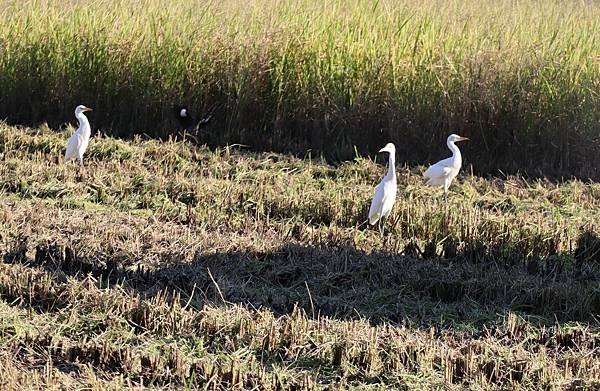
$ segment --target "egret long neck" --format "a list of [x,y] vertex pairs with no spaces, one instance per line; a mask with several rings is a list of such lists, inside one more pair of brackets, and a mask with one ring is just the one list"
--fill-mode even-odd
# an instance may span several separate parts
[[389,156],[388,167],[388,171],[386,175],[386,178],[396,178],[395,165],[395,153],[390,153]]
[[84,113],[78,113],[76,116],[77,120],[78,118],[79,126],[78,131],[80,131],[84,133],[85,134],[91,134],[91,128],[88,120]]
[[461,166],[462,162],[462,158],[461,153],[459,149],[455,144],[453,141],[448,141],[447,144],[448,148],[452,151],[452,157],[453,165],[456,166]]

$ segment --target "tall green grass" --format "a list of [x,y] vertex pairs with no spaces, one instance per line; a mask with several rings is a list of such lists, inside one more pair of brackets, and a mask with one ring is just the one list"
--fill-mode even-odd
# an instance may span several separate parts
[[353,156],[356,145],[361,152],[373,152],[390,139],[398,144],[400,161],[420,164],[444,156],[444,139],[449,132],[463,133],[473,140],[464,150],[476,172],[523,171],[553,175],[600,176],[598,124],[600,119],[599,76],[600,43],[600,6],[587,2],[529,1],[392,1],[340,0],[324,3],[316,0],[282,1],[173,1],[168,4],[155,0],[134,2],[114,0],[56,2],[0,0],[0,116],[19,123],[49,122],[53,126],[72,119],[72,108],[80,102],[95,107],[92,125],[120,136],[142,133],[166,137],[172,130],[171,105],[183,102],[202,112],[215,111],[214,125],[199,138],[211,145],[239,142],[256,148],[302,152],[312,149],[337,159]]

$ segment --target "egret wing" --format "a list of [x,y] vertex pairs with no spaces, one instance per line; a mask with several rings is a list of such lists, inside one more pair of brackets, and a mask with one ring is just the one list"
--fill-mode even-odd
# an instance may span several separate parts
[[440,161],[432,165],[424,172],[423,176],[426,178],[437,178],[442,177],[448,175],[451,171],[451,157]]
[[397,189],[397,184],[395,180],[387,182],[384,191],[383,199],[381,209],[381,217],[388,217],[394,205],[396,197]]
[[373,225],[380,219],[382,206],[384,202],[384,187],[382,182],[376,187],[375,192],[369,211],[369,224]]
[[70,138],[68,142],[67,147],[65,154],[65,160],[68,161],[77,158],[77,153],[79,149],[79,148],[82,144],[82,138],[76,131]]

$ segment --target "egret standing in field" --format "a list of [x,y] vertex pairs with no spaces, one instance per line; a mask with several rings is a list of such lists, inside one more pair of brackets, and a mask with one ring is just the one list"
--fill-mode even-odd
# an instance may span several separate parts
[[438,186],[443,186],[445,197],[447,197],[448,189],[454,179],[459,173],[462,163],[462,157],[460,151],[455,142],[467,140],[469,139],[452,133],[447,139],[447,146],[452,152],[452,156],[436,163],[428,168],[423,175],[427,180],[427,185]]
[[369,222],[372,226],[379,221],[379,229],[382,236],[383,234],[383,218],[387,218],[389,216],[394,205],[397,191],[397,180],[395,168],[395,152],[396,152],[394,144],[389,143],[378,152],[388,152],[389,154],[388,168],[387,173],[381,182],[376,187],[375,192],[369,211]]
[[88,120],[84,113],[84,112],[93,110],[83,105],[78,105],[75,110],[75,115],[79,123],[79,127],[71,137],[68,142],[65,154],[65,161],[70,161],[75,159],[79,160],[79,164],[83,166],[83,156],[88,146],[91,134],[91,128]]

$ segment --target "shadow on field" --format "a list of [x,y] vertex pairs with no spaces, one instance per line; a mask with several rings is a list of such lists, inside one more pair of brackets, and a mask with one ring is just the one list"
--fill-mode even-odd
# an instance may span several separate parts
[[323,315],[340,319],[364,317],[375,323],[386,321],[427,325],[434,323],[441,326],[489,324],[508,311],[515,311],[525,315],[534,315],[540,322],[567,321],[591,321],[600,310],[600,291],[597,287],[600,279],[600,240],[594,232],[585,232],[580,236],[574,257],[558,254],[542,256],[526,256],[517,249],[504,246],[487,246],[481,243],[468,243],[458,248],[447,244],[441,254],[407,245],[402,255],[385,251],[367,253],[348,247],[319,247],[290,244],[269,252],[196,253],[191,262],[164,261],[162,267],[156,270],[133,269],[126,259],[108,258],[104,255],[81,258],[73,248],[50,244],[36,247],[34,259],[27,259],[25,242],[18,243],[3,257],[6,263],[20,262],[43,267],[49,272],[83,277],[90,274],[110,284],[121,283],[138,291],[143,297],[151,297],[166,290],[180,295],[185,301],[198,308],[205,304],[240,303],[256,307],[268,308],[279,314],[290,313],[297,304],[311,317]]

